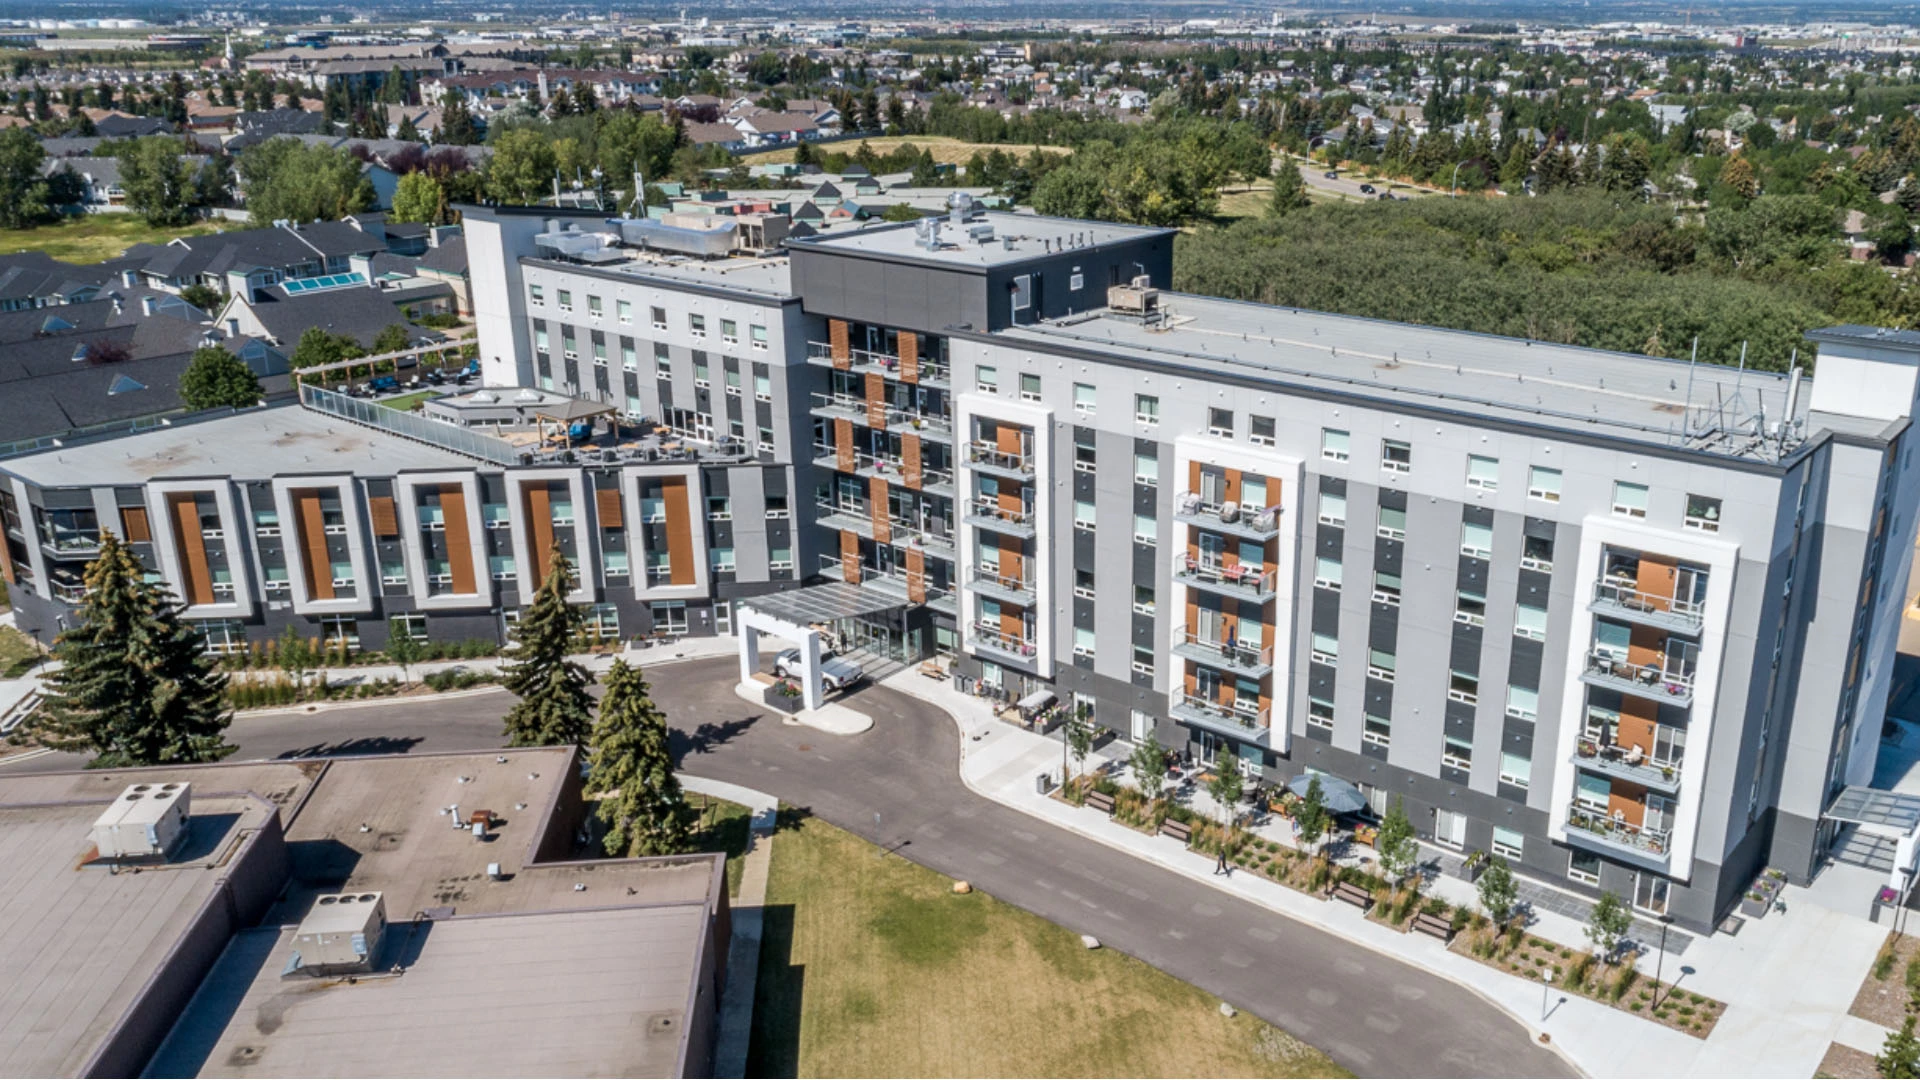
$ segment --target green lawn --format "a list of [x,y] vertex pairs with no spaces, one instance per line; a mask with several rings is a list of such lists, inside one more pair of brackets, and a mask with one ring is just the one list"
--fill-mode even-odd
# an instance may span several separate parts
[[1076,934],[980,893],[954,895],[951,881],[815,819],[782,830],[774,842],[747,1076],[1348,1076],[1323,1053],[1249,1015],[1222,1016],[1218,999],[1121,953],[1085,950]]
[[139,214],[106,213],[88,215],[30,229],[0,229],[0,253],[12,253],[24,250],[38,250],[63,261],[86,264],[97,263],[119,257],[131,245],[141,242],[164,244],[177,237],[217,232],[219,227],[206,221],[175,228],[158,228],[148,225]]
[[16,678],[24,674],[43,656],[38,646],[30,637],[10,626],[0,626],[0,678]]
[[751,828],[751,810],[744,805],[691,793],[687,800],[699,814],[698,829],[695,835],[695,851],[722,851],[727,855],[726,878],[730,897],[737,897],[743,868],[742,859],[749,844]]
[[426,390],[380,400],[375,403],[381,406],[403,412],[415,410],[421,402],[440,395],[443,391],[435,390]]

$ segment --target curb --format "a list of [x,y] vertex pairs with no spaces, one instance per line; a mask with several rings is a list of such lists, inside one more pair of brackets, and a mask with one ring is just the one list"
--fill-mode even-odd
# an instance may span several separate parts
[[425,697],[402,698],[398,696],[313,703],[291,706],[269,707],[234,711],[234,722],[258,717],[289,715],[304,715],[393,704],[397,702],[414,702],[455,699],[505,691],[504,687],[495,684],[461,690],[441,692]]
[[1015,803],[1006,801],[979,787],[967,774],[967,730],[960,718],[942,705],[929,699],[915,697],[919,701],[946,714],[954,724],[962,739],[959,774],[964,786],[978,796],[1028,817],[1100,844],[1112,850],[1166,869],[1217,891],[1260,907],[1281,918],[1318,929],[1383,957],[1418,968],[1472,994],[1518,1023],[1536,1045],[1544,1047],[1569,1066],[1576,1075],[1586,1077],[1592,1075],[1549,1038],[1541,1041],[1548,1033],[1478,987],[1468,984],[1413,957],[1383,948],[1337,925],[1305,920],[1226,887],[1221,883],[1176,865],[1142,857],[1138,852],[1098,835],[1080,830],[1034,813]]

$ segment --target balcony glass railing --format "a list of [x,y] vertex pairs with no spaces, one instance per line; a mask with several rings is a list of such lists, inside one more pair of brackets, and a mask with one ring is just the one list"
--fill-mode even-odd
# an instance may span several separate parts
[[1175,711],[1196,716],[1215,722],[1234,726],[1249,732],[1259,731],[1267,727],[1271,709],[1261,708],[1242,708],[1236,705],[1225,705],[1183,692],[1176,692],[1172,697],[1171,703]]
[[1015,510],[1004,507],[991,499],[976,499],[968,506],[967,513],[972,517],[1016,526],[1031,527],[1034,522],[1032,513],[1024,509]]
[[1003,450],[993,443],[975,440],[966,447],[967,459],[971,464],[1031,476],[1034,471],[1034,463],[1031,454]]
[[1651,828],[1631,823],[1620,817],[1613,816],[1595,806],[1576,801],[1569,806],[1568,824],[1569,830],[1595,837],[1617,846],[1652,855],[1665,857],[1669,851],[1670,830],[1665,828]]
[[1201,662],[1243,669],[1271,667],[1273,651],[1271,646],[1250,645],[1205,637],[1190,630],[1182,630],[1176,644],[1182,646],[1181,655],[1191,658],[1205,657]]
[[1620,611],[1631,617],[1637,616],[1660,623],[1679,626],[1692,630],[1698,630],[1704,622],[1704,605],[1674,598],[1640,591],[1632,583],[1609,579],[1603,579],[1594,583],[1592,596],[1593,604]]
[[1174,557],[1173,572],[1188,582],[1208,586],[1216,586],[1239,592],[1261,595],[1270,594],[1275,588],[1277,574],[1249,564],[1237,563],[1231,565],[1199,557],[1182,554]]
[[1638,664],[1612,653],[1595,650],[1588,654],[1585,667],[1586,673],[1640,696],[1671,699],[1677,704],[1685,704],[1691,700],[1694,683],[1694,666],[1689,656],[1668,656],[1661,665]]
[[950,436],[953,430],[952,420],[948,417],[937,413],[896,408],[888,408],[886,420],[889,427],[905,427],[928,434]]
[[1269,538],[1279,532],[1279,507],[1254,507],[1206,500],[1200,493],[1188,491],[1179,493],[1175,501],[1176,518],[1209,529],[1257,539]]
[[76,552],[90,552],[98,549],[100,543],[98,531],[66,528],[54,526],[42,528],[42,539],[44,547],[57,553]]
[[1005,593],[1031,596],[1035,587],[1032,578],[1024,574],[1007,574],[994,567],[984,566],[976,566],[970,569],[969,579],[974,583],[987,586]]
[[970,627],[969,636],[976,644],[985,646],[1002,653],[1029,659],[1037,654],[1037,648],[1033,641],[1025,637],[1005,633],[997,623],[984,620],[975,620]]
[[1679,786],[1682,761],[1678,756],[1669,761],[1655,761],[1639,746],[1628,747],[1581,737],[1576,749],[1575,764],[1589,771],[1668,793],[1676,791]]

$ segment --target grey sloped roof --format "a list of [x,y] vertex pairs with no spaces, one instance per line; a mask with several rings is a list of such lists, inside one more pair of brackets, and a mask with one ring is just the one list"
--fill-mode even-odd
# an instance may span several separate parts
[[264,290],[260,297],[248,305],[270,336],[290,349],[308,328],[318,327],[332,333],[344,334],[367,346],[388,325],[406,325],[417,339],[439,336],[410,326],[401,314],[398,305],[428,298],[452,295],[449,287],[441,284],[401,289],[381,289],[357,286],[288,295],[279,287]]
[[0,256],[0,300],[20,300],[69,295],[79,288],[101,285],[111,279],[113,273],[98,266],[80,266],[59,261],[39,251],[22,251],[17,253]]
[[458,236],[442,241],[438,247],[429,249],[418,261],[419,268],[457,275],[465,275],[468,271],[468,257],[465,236]]

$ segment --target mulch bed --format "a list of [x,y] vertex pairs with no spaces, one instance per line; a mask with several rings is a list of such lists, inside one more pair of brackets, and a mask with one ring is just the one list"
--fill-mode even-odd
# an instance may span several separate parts
[[1874,1055],[1837,1043],[1831,1043],[1815,1074],[1816,1077],[1853,1078],[1860,1080],[1877,1080],[1880,1076]]
[[1522,932],[1496,934],[1491,924],[1483,920],[1454,938],[1453,951],[1538,984],[1544,971],[1552,974],[1554,987],[1653,1021],[1698,1038],[1707,1038],[1725,1009],[1724,1003],[1667,983],[1660,983],[1656,1010],[1654,981],[1623,964],[1610,969],[1590,960],[1588,953]]
[[1863,982],[1849,1010],[1850,1014],[1897,1030],[1903,1024],[1915,985],[1920,985],[1920,937],[1889,934],[1887,941]]

